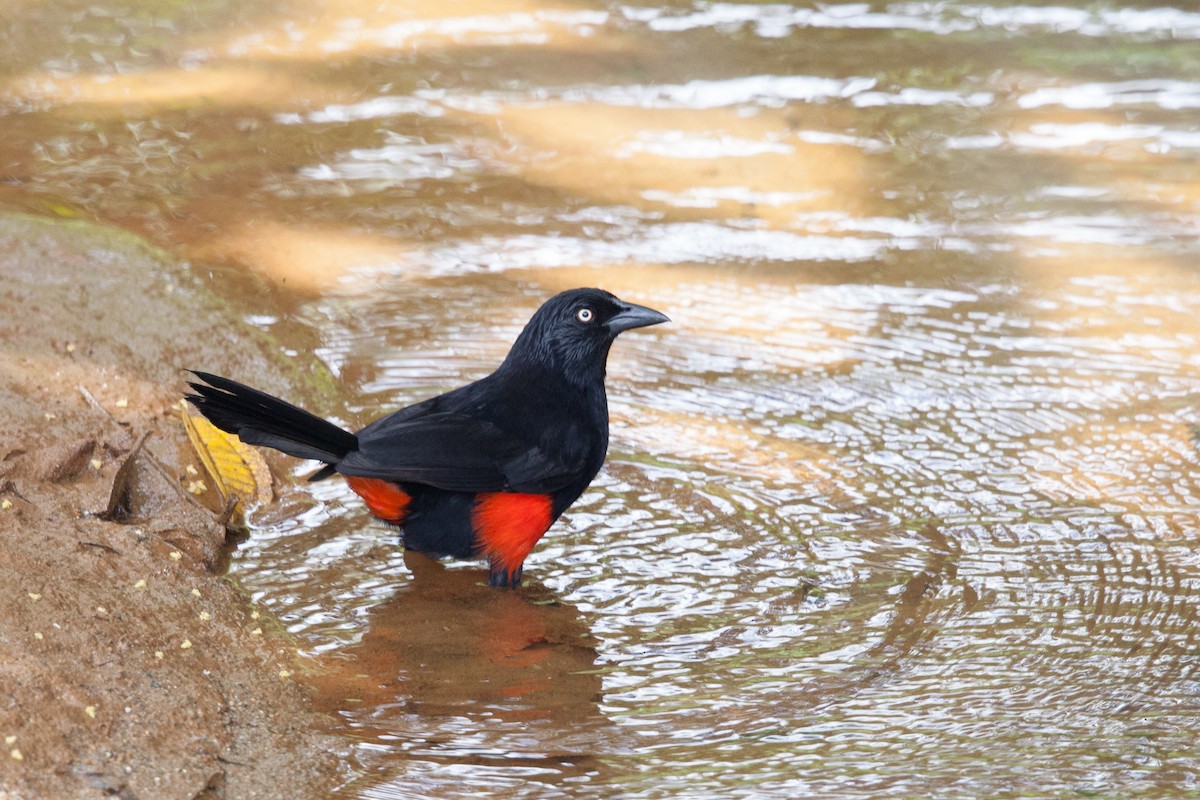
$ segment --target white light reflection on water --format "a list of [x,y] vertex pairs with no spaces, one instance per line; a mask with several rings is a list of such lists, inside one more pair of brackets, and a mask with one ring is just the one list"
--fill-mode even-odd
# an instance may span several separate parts
[[1145,9],[1130,8],[1093,10],[1050,5],[1016,5],[1007,7],[953,3],[892,3],[879,10],[866,3],[823,3],[817,9],[785,4],[689,3],[696,10],[673,13],[669,8],[626,6],[621,11],[628,19],[646,24],[653,30],[676,33],[701,28],[713,28],[727,31],[748,25],[757,35],[769,38],[781,38],[804,28],[909,30],[946,35],[967,33],[979,29],[997,28],[1009,33],[1029,33],[1041,30],[1097,37],[1121,34],[1176,39],[1200,39],[1200,13],[1169,7]]
[[429,180],[445,180],[480,168],[480,161],[470,156],[461,145],[430,144],[418,139],[396,135],[388,135],[384,144],[377,148],[351,150],[335,163],[303,168],[298,175],[310,181],[389,181],[393,183]]
[[1068,86],[1040,88],[1021,96],[1017,102],[1023,108],[1038,108],[1046,106],[1060,106],[1072,109],[1103,109],[1128,106],[1155,106],[1165,110],[1182,110],[1200,108],[1200,83],[1170,80],[1140,80],[1115,83],[1089,83]]

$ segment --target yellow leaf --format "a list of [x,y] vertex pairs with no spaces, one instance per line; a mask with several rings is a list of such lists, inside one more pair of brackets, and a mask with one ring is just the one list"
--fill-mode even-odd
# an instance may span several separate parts
[[202,416],[193,415],[183,411],[181,415],[189,438],[201,462],[211,477],[223,500],[227,502],[231,497],[239,501],[237,513],[243,513],[247,502],[268,503],[273,497],[271,473],[266,463],[257,451],[240,441],[237,437],[220,430]]

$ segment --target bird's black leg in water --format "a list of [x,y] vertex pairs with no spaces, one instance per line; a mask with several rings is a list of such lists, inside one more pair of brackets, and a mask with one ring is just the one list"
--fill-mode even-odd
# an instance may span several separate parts
[[522,581],[523,567],[519,567],[514,571],[510,572],[501,565],[497,564],[493,564],[490,569],[488,582],[491,587],[516,587],[520,585]]

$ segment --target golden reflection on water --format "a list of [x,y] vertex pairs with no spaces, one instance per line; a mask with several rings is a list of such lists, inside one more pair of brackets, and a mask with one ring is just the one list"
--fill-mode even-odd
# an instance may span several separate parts
[[[322,359],[342,383],[322,409],[352,424],[486,373],[545,295],[592,283],[667,311],[672,326],[620,338],[609,365],[613,442],[609,468],[533,554],[524,592],[487,591],[477,566],[447,568],[404,556],[340,482],[291,486],[235,558],[233,577],[282,618],[312,659],[319,701],[339,718],[361,775],[345,792],[357,797],[636,797],[1186,796],[1200,791],[1196,738],[1197,458],[1200,281],[1196,272],[1200,77],[1192,57],[1200,16],[1188,8],[937,3],[821,4],[668,3],[652,6],[515,2],[148,4],[138,16],[95,0],[67,5],[24,3],[0,61],[0,205],[96,218],[140,232],[177,253],[223,293],[243,295],[249,320]],[[268,288],[204,269],[217,263],[253,269]]]
[[407,255],[403,245],[395,240],[378,234],[325,226],[314,228],[301,224],[287,225],[262,219],[250,218],[230,222],[224,231],[201,236],[191,249],[194,258],[209,262],[244,265],[294,291],[311,294],[334,291],[352,267],[369,267],[402,263]]
[[216,103],[231,107],[290,108],[301,102],[335,102],[340,96],[330,88],[284,71],[239,64],[228,64],[194,69],[171,67],[129,74],[77,75],[65,76],[40,74],[17,79],[8,86],[10,94],[31,105],[63,107],[64,111],[89,119],[108,114],[122,115],[130,108],[146,107],[152,114],[154,107],[165,108]]
[[624,205],[656,212],[670,219],[746,219],[772,227],[791,227],[799,211],[841,209],[860,195],[860,180],[865,166],[855,148],[804,144],[791,135],[791,123],[782,113],[761,113],[749,118],[731,109],[655,109],[574,103],[566,106],[506,107],[495,119],[501,133],[518,141],[523,162],[516,166],[528,180],[566,190],[597,203]]

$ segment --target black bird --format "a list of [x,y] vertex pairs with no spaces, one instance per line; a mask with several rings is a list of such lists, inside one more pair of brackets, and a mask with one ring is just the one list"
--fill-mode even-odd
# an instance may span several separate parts
[[216,426],[250,444],[271,447],[292,456],[326,463],[310,480],[341,474],[376,517],[401,528],[406,548],[442,556],[487,558],[491,586],[519,585],[525,558],[552,524],[584,491],[604,464],[609,438],[608,412],[604,381],[607,355],[617,335],[626,330],[670,321],[659,311],[628,303],[600,289],[573,289],[554,296],[536,311],[499,367],[485,378],[394,412],[353,433],[282,400],[229,379],[197,371],[188,400]]

